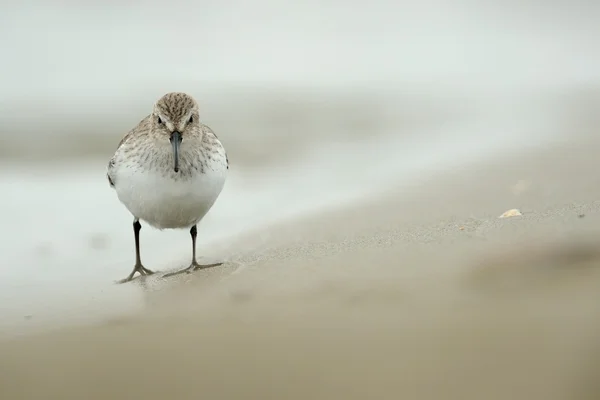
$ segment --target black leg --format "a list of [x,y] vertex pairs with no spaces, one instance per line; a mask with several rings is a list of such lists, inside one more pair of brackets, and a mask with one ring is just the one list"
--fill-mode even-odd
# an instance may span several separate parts
[[190,267],[189,267],[191,271],[196,271],[194,270],[209,268],[217,266],[224,264],[222,263],[216,263],[204,265],[198,264],[196,260],[196,244],[197,230],[197,226],[195,225],[190,229],[190,233],[192,240],[192,259]]
[[192,240],[192,260],[190,266],[178,271],[166,274],[162,277],[167,277],[177,275],[183,273],[190,273],[196,270],[209,268],[221,265],[224,263],[216,263],[204,265],[198,264],[196,260],[196,246],[197,230],[197,226],[195,225],[190,228],[190,233]]
[[117,283],[123,283],[131,281],[136,272],[138,272],[142,275],[150,275],[154,273],[154,272],[144,267],[141,262],[140,249],[139,238],[139,234],[141,229],[141,225],[138,219],[134,219],[133,226],[135,243],[136,259],[135,265],[132,271],[129,276],[122,280]]
[[190,233],[192,240],[192,265],[197,265],[196,258],[196,246],[197,230],[197,226],[195,225],[190,229]]
[[141,266],[140,248],[139,239],[139,234],[141,229],[141,225],[138,220],[134,220],[133,227],[134,231],[135,245],[136,257],[136,261],[135,265],[137,266]]

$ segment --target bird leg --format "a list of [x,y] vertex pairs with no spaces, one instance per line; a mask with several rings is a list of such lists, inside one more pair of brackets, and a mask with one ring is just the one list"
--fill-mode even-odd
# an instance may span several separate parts
[[218,266],[223,264],[222,262],[218,263],[208,264],[204,265],[200,264],[196,261],[196,248],[197,226],[195,225],[190,228],[190,233],[192,240],[192,260],[191,264],[187,267],[181,270],[174,272],[166,274],[162,277],[167,277],[177,275],[183,273],[190,273],[199,269],[204,269],[213,267]]
[[134,267],[131,273],[124,279],[117,282],[119,283],[123,283],[131,281],[136,272],[138,272],[143,276],[150,275],[154,273],[154,272],[144,267],[141,262],[140,252],[139,237],[139,233],[141,229],[141,225],[138,219],[135,219],[133,225],[135,242],[136,258],[136,262]]
[[190,234],[192,238],[192,262],[188,268],[192,271],[196,271],[194,270],[209,268],[224,264],[222,262],[218,263],[209,264],[203,265],[197,263],[196,258],[196,243],[197,231],[197,227],[195,224],[190,230]]

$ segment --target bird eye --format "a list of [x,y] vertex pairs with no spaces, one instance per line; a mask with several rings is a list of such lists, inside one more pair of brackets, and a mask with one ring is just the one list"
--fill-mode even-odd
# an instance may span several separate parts
[[162,120],[159,116],[158,118],[158,123],[161,124],[162,124]]
[[192,123],[193,121],[193,116],[190,116],[189,121],[189,123]]

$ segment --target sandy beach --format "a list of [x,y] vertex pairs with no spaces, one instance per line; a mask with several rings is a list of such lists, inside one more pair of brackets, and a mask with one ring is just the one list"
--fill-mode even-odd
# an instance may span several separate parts
[[[598,249],[600,181],[595,174],[597,139],[585,135],[545,148],[501,156],[430,177],[426,181],[349,204],[230,238],[225,252],[231,260],[222,267],[163,282],[155,277],[130,283],[142,289],[144,306],[138,311],[83,326],[54,326],[47,331],[6,338],[0,343],[0,397],[8,399],[199,398],[305,398],[540,399],[591,399],[597,396],[600,319],[600,253]],[[501,219],[499,214],[516,207],[524,215]]]
[[[57,4],[36,0],[5,6],[0,15],[0,42],[4,51],[0,71],[0,384],[0,400],[215,399],[593,400],[600,399],[600,176],[598,172],[600,80],[598,5],[587,2],[386,2],[200,2],[177,6],[152,3]],[[218,201],[198,226],[199,263],[225,262],[222,266],[166,279],[161,274],[188,266],[191,251],[188,231],[159,231],[142,224],[141,251],[145,266],[160,273],[121,285],[114,282],[130,273],[134,260],[132,217],[107,184],[106,165],[123,135],[149,113],[155,100],[169,91],[187,91],[200,103],[200,119],[215,131],[229,153],[229,176]],[[513,208],[515,216],[499,218]]]

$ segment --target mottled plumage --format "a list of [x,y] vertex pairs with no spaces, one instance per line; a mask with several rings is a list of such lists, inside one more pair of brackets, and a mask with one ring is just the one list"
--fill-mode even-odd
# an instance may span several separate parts
[[134,216],[134,231],[136,243],[136,267],[124,281],[131,280],[136,271],[143,275],[153,273],[141,264],[139,253],[139,233],[141,220],[158,229],[189,228],[193,244],[193,257],[188,272],[201,267],[195,260],[196,225],[211,208],[223,188],[229,167],[226,152],[220,141],[211,129],[200,122],[198,105],[192,97],[183,93],[168,93],[157,101],[151,114],[146,117],[122,139],[114,155],[108,163],[107,176],[110,186],[115,189],[119,199]]

